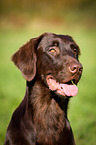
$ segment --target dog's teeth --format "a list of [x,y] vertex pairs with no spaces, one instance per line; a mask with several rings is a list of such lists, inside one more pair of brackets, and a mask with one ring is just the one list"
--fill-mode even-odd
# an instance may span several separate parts
[[72,80],[71,79],[72,86],[74,84]]

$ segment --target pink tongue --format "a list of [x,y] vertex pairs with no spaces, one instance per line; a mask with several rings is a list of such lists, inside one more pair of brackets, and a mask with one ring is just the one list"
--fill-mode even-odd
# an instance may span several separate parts
[[69,96],[75,96],[77,94],[78,90],[77,86],[75,85],[61,84],[58,83],[54,80],[50,78],[50,79],[47,80],[48,86],[49,84],[49,89],[51,89],[53,91],[57,91],[57,93],[59,93],[61,95],[66,96],[64,95]]
[[61,89],[60,90],[62,89],[63,90],[59,92],[63,92],[62,93],[64,92],[67,96],[76,96],[77,92],[78,94],[78,89],[76,85],[70,85],[64,84],[60,84]]

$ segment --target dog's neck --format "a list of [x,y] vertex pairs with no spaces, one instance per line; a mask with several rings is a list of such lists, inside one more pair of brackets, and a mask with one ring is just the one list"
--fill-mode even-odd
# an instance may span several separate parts
[[[32,82],[27,82],[27,89],[29,101],[31,101],[31,104],[35,104],[42,103],[38,105],[45,106],[47,106],[44,108],[48,109],[52,103],[53,101],[55,105],[59,107],[59,110],[60,108],[63,112],[65,117],[67,118],[67,113],[69,98],[61,96],[54,94],[56,93],[50,90],[49,89],[44,83],[44,82],[39,80],[39,82],[37,78],[37,81],[35,77],[34,80],[30,81]],[[35,105],[34,107],[36,107]]]
[[[67,108],[69,99],[68,98],[64,98],[56,95],[55,92],[53,92],[46,87],[46,85],[44,85],[44,83],[37,80],[33,80],[33,82],[27,82],[27,90],[28,92],[26,96],[29,101],[28,105],[29,104],[31,104],[32,118],[33,121],[35,126],[36,126],[37,140],[38,143],[39,141],[42,145],[42,140],[40,139],[43,139],[43,143],[46,144],[53,142],[53,140],[56,141],[60,140],[59,139],[59,135],[62,134],[63,130],[70,132],[70,125],[67,119]],[[67,137],[65,133],[64,135],[66,140]],[[46,138],[43,137],[45,136]],[[51,125],[51,129],[50,127]]]

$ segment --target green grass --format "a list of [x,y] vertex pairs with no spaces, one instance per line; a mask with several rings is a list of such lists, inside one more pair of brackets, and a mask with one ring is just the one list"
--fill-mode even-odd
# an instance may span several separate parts
[[42,33],[46,31],[64,34],[68,34],[72,36],[81,48],[81,53],[80,60],[82,63],[84,68],[83,73],[83,75],[79,84],[78,85],[79,91],[77,96],[72,98],[70,101],[69,110],[68,116],[73,130],[76,142],[76,144],[81,145],[95,145],[96,143],[96,90],[96,43],[96,29],[85,29],[82,27],[64,28],[63,26],[61,27],[56,26],[56,27],[52,26],[38,25],[37,23],[37,27],[31,27],[28,29],[20,30],[22,29],[12,30],[1,30],[0,33],[0,145],[2,145],[4,141],[5,137],[6,130],[11,117],[12,113],[19,104],[21,101],[24,95],[25,91],[25,81],[21,75],[21,74],[17,68],[15,67],[11,61],[11,55],[23,44],[30,39],[30,38],[35,37]]

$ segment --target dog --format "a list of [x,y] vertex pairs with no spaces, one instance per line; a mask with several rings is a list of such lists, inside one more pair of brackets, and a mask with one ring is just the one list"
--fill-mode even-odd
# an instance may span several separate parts
[[80,49],[71,36],[67,35],[59,35],[51,33],[45,33],[37,37],[32,39],[21,47],[12,57],[12,60],[21,72],[26,81],[26,92],[24,98],[19,106],[13,114],[6,133],[5,141],[4,145],[75,145],[75,141],[69,121],[67,117],[68,103],[71,97],[76,95],[78,91],[77,84],[81,77],[82,72],[83,68],[78,58],[80,54]]

